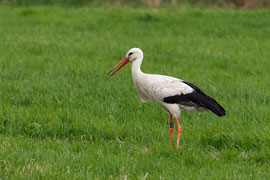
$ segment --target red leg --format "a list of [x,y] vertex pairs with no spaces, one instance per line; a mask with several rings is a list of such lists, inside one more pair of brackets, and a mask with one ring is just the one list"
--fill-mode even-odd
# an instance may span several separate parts
[[175,116],[176,122],[177,122],[178,130],[177,143],[177,148],[178,150],[180,137],[182,130],[182,129],[179,121],[177,116]]
[[169,128],[170,136],[169,143],[169,147],[171,147],[171,142],[173,135],[173,127],[174,129],[173,117],[171,113],[170,116],[170,130]]

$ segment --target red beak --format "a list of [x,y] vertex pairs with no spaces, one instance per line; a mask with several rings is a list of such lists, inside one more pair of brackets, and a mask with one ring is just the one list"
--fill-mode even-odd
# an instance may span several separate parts
[[[116,66],[109,71],[107,75],[110,76],[114,75],[117,71],[118,71],[129,62],[130,62],[129,58],[130,59],[129,57],[124,57]],[[117,68],[118,67],[120,68]]]

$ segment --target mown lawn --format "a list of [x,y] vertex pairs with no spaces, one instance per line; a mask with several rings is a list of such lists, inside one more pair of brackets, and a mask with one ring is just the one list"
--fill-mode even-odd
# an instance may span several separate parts
[[[217,179],[270,179],[270,36],[270,10],[255,10],[251,11],[182,9],[107,8],[16,7],[0,7],[0,170],[1,178],[26,179],[30,178],[89,179]],[[180,142],[180,149],[176,151],[176,133],[173,140],[173,148],[169,150],[169,116],[156,103],[141,103],[133,84],[129,66],[110,79],[105,75],[126,53],[131,47],[140,47],[144,52],[145,59],[142,66],[144,72],[165,74],[177,77],[193,83],[218,101],[227,111],[227,116],[220,118],[211,113],[202,114],[183,112],[180,119],[183,130]]]

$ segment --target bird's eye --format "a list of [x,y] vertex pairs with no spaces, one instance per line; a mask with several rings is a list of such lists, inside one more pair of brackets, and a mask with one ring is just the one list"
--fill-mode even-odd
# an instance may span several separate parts
[[130,56],[134,53],[131,53],[133,52],[129,53],[128,57],[129,56]]

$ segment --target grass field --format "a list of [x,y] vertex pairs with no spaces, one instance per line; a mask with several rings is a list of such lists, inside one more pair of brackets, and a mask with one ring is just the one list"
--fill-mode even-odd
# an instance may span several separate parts
[[[0,6],[0,158],[0,174],[2,179],[42,178],[77,179],[197,179],[270,179],[270,20],[270,11],[265,10],[241,11],[234,11],[187,9],[102,8],[74,8],[40,7],[18,8]],[[183,130],[180,142],[180,150],[175,150],[176,134],[174,134],[173,148],[169,150],[169,115],[156,103],[141,103],[133,84],[129,65],[110,79],[105,75],[126,53],[131,47],[140,47],[144,52],[145,59],[142,66],[143,72],[165,74],[184,79],[195,84],[218,101],[227,111],[227,115],[222,119],[208,112],[202,114],[183,112],[180,119]]]

